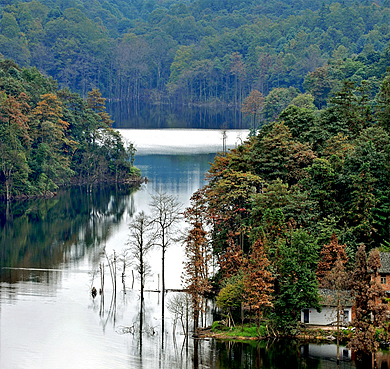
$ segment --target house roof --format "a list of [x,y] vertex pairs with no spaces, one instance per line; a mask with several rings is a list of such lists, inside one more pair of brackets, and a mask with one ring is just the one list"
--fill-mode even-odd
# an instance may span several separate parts
[[390,252],[380,252],[380,254],[381,268],[377,271],[381,274],[390,274]]
[[[337,306],[337,292],[336,290],[328,289],[318,289],[321,299],[321,304],[324,306]],[[340,291],[339,292],[339,297],[341,305],[345,307],[352,307],[354,304],[353,299],[351,295],[351,291],[347,290],[342,290]]]

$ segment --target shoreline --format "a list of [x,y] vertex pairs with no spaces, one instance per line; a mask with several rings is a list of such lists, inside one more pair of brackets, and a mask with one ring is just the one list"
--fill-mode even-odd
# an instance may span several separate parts
[[[57,190],[72,187],[83,186],[87,187],[91,186],[94,187],[104,185],[140,185],[148,182],[147,177],[132,177],[124,180],[118,181],[111,180],[91,183],[83,182],[77,182],[72,179],[68,184],[59,186]],[[49,199],[53,198],[57,196],[57,191],[46,191],[45,193],[37,194],[20,194],[15,196],[11,196],[8,200],[5,196],[0,196],[0,202],[5,202],[3,203],[18,201],[26,201],[36,199]]]
[[[217,331],[213,332],[211,327],[204,328],[200,328],[196,338],[203,339],[211,338],[221,340],[253,341],[258,341],[272,339],[296,339],[308,342],[314,342],[331,343],[336,342],[336,336],[337,328],[326,326],[314,326],[310,327],[306,327],[298,334],[293,336],[291,335],[284,335],[276,336],[278,335],[258,336],[242,336],[238,334],[232,335],[227,334],[228,331]],[[340,343],[346,343],[345,329],[340,331]]]

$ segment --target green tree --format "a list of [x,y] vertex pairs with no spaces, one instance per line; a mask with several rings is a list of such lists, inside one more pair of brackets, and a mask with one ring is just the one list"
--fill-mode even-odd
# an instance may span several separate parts
[[388,70],[387,74],[381,84],[379,93],[376,97],[377,103],[377,109],[376,113],[379,124],[388,132],[390,132],[390,73]]
[[315,241],[305,232],[301,230],[291,231],[290,239],[286,241],[280,248],[280,254],[277,268],[279,276],[275,288],[274,312],[272,316],[276,329],[283,332],[288,332],[293,334],[297,332],[297,325],[300,319],[302,309],[308,307],[320,309],[318,290],[318,284],[315,273],[318,259],[318,247]]

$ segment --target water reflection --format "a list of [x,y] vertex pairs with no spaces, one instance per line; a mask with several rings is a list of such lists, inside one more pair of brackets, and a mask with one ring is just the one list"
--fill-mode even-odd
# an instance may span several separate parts
[[250,125],[250,117],[245,118],[239,110],[233,108],[219,107],[192,107],[165,105],[156,105],[144,103],[139,106],[135,106],[127,102],[106,102],[107,110],[115,122],[115,128],[137,128],[158,129],[175,128],[208,129],[219,129],[223,128],[230,129],[249,129]]
[[[174,331],[174,317],[166,313],[164,334],[162,330],[160,293],[146,291],[144,305],[141,301],[138,282],[132,283],[130,265],[123,285],[118,271],[116,290],[111,282],[106,259],[125,248],[128,240],[128,223],[135,212],[147,209],[151,194],[158,190],[174,194],[187,206],[191,194],[204,184],[203,175],[213,158],[212,148],[221,145],[220,132],[210,132],[210,136],[199,131],[197,136],[191,132],[171,131],[171,140],[175,145],[159,144],[159,139],[165,139],[166,132],[154,132],[155,138],[147,135],[144,130],[135,132],[130,130],[126,133],[130,139],[138,135],[140,144],[152,141],[160,151],[151,156],[139,149],[136,163],[151,181],[138,190],[120,187],[95,189],[91,195],[81,188],[66,189],[53,199],[38,199],[19,203],[1,204],[0,213],[0,357],[1,369],[26,368],[167,368],[171,369],[182,368],[260,368],[264,369],[307,368],[335,368],[335,358],[313,355],[314,349],[295,341],[228,342],[187,339],[179,324]],[[180,244],[169,248],[166,255],[167,264],[166,286],[169,290],[179,288],[183,253]],[[150,260],[154,275],[145,288],[158,291],[158,282],[161,265],[161,250],[156,249]],[[103,293],[92,297],[91,288],[95,285],[98,292],[102,285],[101,276],[90,272],[97,271],[104,260],[106,266]],[[187,155],[181,150],[195,146],[204,150],[196,155]],[[341,368],[355,368],[354,360],[346,359],[341,364]],[[234,133],[230,135],[234,143],[238,135]],[[389,357],[384,352],[381,364]],[[173,295],[170,291],[166,296],[167,300]]]
[[[94,252],[94,247],[102,244],[111,236],[113,226],[119,223],[126,216],[132,216],[134,209],[134,204],[131,195],[136,189],[128,187],[113,187],[95,188],[92,193],[88,193],[84,187],[78,187],[61,190],[56,198],[48,199],[36,199],[22,202],[0,203],[0,281],[14,283],[20,280],[29,280],[49,275],[45,273],[39,273],[38,269],[68,268],[70,265],[74,265],[86,255],[86,249],[92,249],[89,257],[99,260],[100,254]],[[48,273],[53,277],[53,273]]]

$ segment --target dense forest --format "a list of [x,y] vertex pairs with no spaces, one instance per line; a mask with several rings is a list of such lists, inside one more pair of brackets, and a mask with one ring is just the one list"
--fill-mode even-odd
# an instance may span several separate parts
[[43,73],[56,79],[62,88],[67,87],[85,97],[90,90],[98,88],[106,98],[139,101],[147,97],[156,102],[178,101],[187,104],[233,104],[238,107],[243,99],[253,88],[267,95],[272,89],[294,87],[301,91],[311,83],[304,81],[305,76],[319,67],[335,64],[342,64],[338,75],[327,75],[332,80],[350,77],[357,82],[370,76],[368,65],[382,63],[380,56],[390,39],[390,1],[346,0],[338,2],[318,0],[303,1],[229,0],[220,1],[198,0],[123,1],[117,0],[57,0],[25,1],[10,0],[1,2],[0,37],[0,53],[6,58],[14,59],[22,67],[35,66]]
[[0,198],[8,199],[24,196],[51,194],[60,186],[72,183],[89,185],[89,190],[95,183],[108,182],[115,183],[128,181],[134,176],[139,176],[139,171],[133,167],[135,149],[132,144],[125,145],[119,133],[111,128],[112,121],[105,110],[105,100],[97,89],[90,91],[85,99],[67,89],[58,90],[57,83],[51,78],[46,78],[35,68],[20,68],[14,61],[5,60],[0,63]]
[[[362,315],[358,314],[352,325],[361,332],[371,332],[369,342],[375,342],[375,330],[372,325],[379,327],[386,318],[387,305],[378,304],[384,296],[384,290],[371,275],[377,275],[380,265],[378,249],[390,252],[390,68],[387,73],[372,80],[355,81],[346,79],[317,108],[312,94],[302,93],[290,96],[282,112],[275,111],[275,118],[257,130],[253,129],[251,138],[237,148],[217,155],[207,174],[208,183],[192,196],[191,214],[195,213],[197,222],[191,223],[191,234],[197,235],[187,247],[199,266],[188,287],[194,295],[207,291],[203,284],[208,280],[207,264],[212,254],[218,261],[219,269],[214,279],[218,305],[227,312],[228,319],[239,322],[250,307],[277,332],[296,333],[303,308],[319,308],[324,301],[320,297],[318,288],[351,289]],[[258,99],[258,109],[246,110],[254,120],[261,114],[264,100],[260,92],[253,90],[245,101],[244,108],[249,105],[248,98]],[[332,66],[320,67],[305,78],[307,82],[332,68],[334,75],[341,74],[346,64],[341,62]],[[387,48],[377,59],[389,58]],[[360,340],[350,344],[360,348]],[[272,334],[263,330],[263,336]]]

